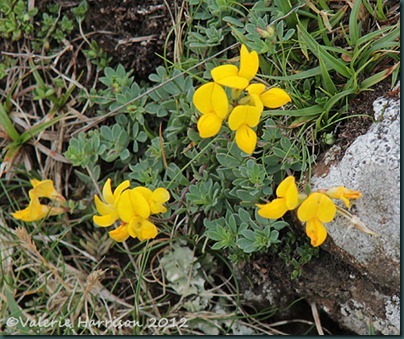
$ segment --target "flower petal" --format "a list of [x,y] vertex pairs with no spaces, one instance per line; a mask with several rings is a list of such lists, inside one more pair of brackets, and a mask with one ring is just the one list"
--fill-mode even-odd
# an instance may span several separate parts
[[103,203],[98,197],[96,194],[94,197],[94,200],[98,213],[102,215],[106,215],[112,213],[116,210],[114,206],[115,205],[107,204]]
[[323,224],[316,218],[310,220],[308,220],[306,224],[306,233],[309,237],[311,240],[311,245],[314,247],[320,246],[325,240],[327,236],[327,231]]
[[228,87],[238,89],[243,89],[247,87],[249,83],[249,79],[246,78],[239,75],[238,68],[234,65],[227,64],[229,65],[224,65],[218,66],[212,69],[211,72],[212,77],[215,83]]
[[245,45],[241,45],[240,56],[240,69],[238,75],[248,80],[248,82],[255,76],[258,70],[259,66],[259,59],[258,55],[256,51],[248,52],[248,51]]
[[133,189],[129,191],[130,195],[131,204],[132,204],[133,211],[135,211],[135,215],[142,218],[148,218],[150,215],[150,207],[148,202],[144,197],[144,196],[137,191]]
[[298,220],[305,221],[316,218],[323,222],[327,222],[331,221],[334,217],[336,213],[336,207],[333,201],[329,197],[324,194],[317,192],[313,192],[315,193],[310,194],[308,198],[302,202],[297,212]]
[[327,195],[332,198],[339,199],[340,199],[344,202],[346,207],[348,208],[350,207],[350,203],[349,199],[357,199],[361,197],[361,193],[359,191],[351,190],[342,186],[338,187],[334,187],[329,189],[324,193]]
[[323,194],[317,193],[321,195],[317,216],[320,221],[326,223],[324,222],[329,222],[333,220],[335,216],[336,212],[336,207],[334,202],[327,196]]
[[250,84],[246,89],[246,90],[250,95],[253,94],[258,94],[258,95],[264,92],[265,90],[265,85],[263,84]]
[[297,207],[299,202],[298,199],[298,190],[295,182],[295,178],[293,176],[289,176],[283,180],[279,185],[276,191],[276,195],[279,197],[285,198],[286,204],[288,210],[292,210],[296,208]]
[[203,114],[217,113],[216,114],[223,119],[227,116],[229,108],[228,99],[225,90],[219,85],[213,82],[208,83],[203,85],[196,90],[193,97],[193,102],[198,111],[199,111]]
[[278,199],[275,199],[269,203],[262,205],[258,205],[256,206],[260,208],[258,211],[258,215],[265,218],[272,219],[277,219],[283,216],[287,211],[286,203],[285,199],[281,198],[276,198]]
[[260,95],[260,98],[264,106],[268,107],[269,108],[278,108],[284,105],[289,102],[291,102],[291,99],[289,95],[283,89],[277,88],[272,88]]
[[123,224],[114,230],[110,231],[109,232],[109,236],[114,240],[118,242],[122,242],[126,240],[130,235],[128,231],[128,229],[127,224]]
[[297,211],[297,216],[300,221],[304,222],[313,219],[317,217],[317,207],[318,203],[316,199],[314,197],[313,199],[313,194],[311,194],[302,202]]
[[127,225],[127,230],[131,237],[136,238],[137,238],[139,233],[140,233],[140,229],[142,224],[142,218],[137,217],[133,217]]
[[261,112],[254,106],[244,105],[239,105],[234,108],[230,114],[228,121],[229,127],[232,131],[239,129],[242,125],[246,124],[250,127],[254,127],[258,125],[261,116]]
[[146,219],[142,221],[142,225],[141,226],[139,234],[138,232],[138,237],[140,241],[151,239],[156,237],[158,233],[157,227],[152,223],[148,220]]
[[199,132],[201,138],[208,138],[217,135],[222,125],[223,119],[219,118],[215,113],[211,113],[209,114],[205,114],[200,117],[197,124],[197,128]]
[[244,152],[248,154],[252,154],[253,153],[257,143],[257,136],[254,130],[253,130],[249,127],[245,125],[244,125],[237,129],[235,137],[236,142],[239,148]]
[[98,226],[102,227],[106,227],[110,226],[118,219],[118,215],[113,213],[105,215],[101,216],[95,215],[93,217],[93,222]]
[[135,187],[133,190],[139,193],[144,197],[146,201],[149,201],[152,195],[152,191],[149,188],[141,186],[137,186],[139,187]]
[[119,217],[124,221],[124,222],[129,223],[131,220],[136,214],[136,213],[132,204],[132,203],[129,190],[125,190],[121,195],[119,200],[117,204],[117,209]]
[[111,187],[111,180],[112,179],[108,178],[103,187],[103,192],[102,190],[103,197],[106,203],[113,204],[114,202],[114,198]]
[[54,184],[52,180],[45,180],[41,181],[34,179],[30,180],[30,181],[33,187],[34,188],[30,190],[30,193],[35,195],[38,197],[44,197],[48,198],[52,200],[56,200],[65,201],[65,198],[54,188]]
[[113,194],[115,202],[116,203],[123,191],[130,186],[130,182],[129,180],[125,180],[120,184],[118,185]]
[[166,189],[162,188],[158,188],[153,191],[153,192],[151,197],[149,201],[150,205],[150,209],[152,214],[160,213],[164,213],[168,210],[167,209],[163,204],[169,200],[170,199],[170,195],[168,191]]
[[30,222],[37,221],[41,219],[46,217],[49,211],[49,207],[44,205],[40,205],[39,198],[35,196],[32,196],[30,201],[29,206],[22,210],[17,211],[11,214],[14,218],[22,220],[26,222]]

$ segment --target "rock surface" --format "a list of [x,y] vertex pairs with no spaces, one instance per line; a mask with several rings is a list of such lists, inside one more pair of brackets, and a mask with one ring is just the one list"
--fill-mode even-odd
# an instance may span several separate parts
[[368,331],[367,322],[372,321],[375,329],[383,334],[399,334],[400,324],[399,304],[400,286],[400,110],[399,101],[384,98],[380,98],[374,102],[375,121],[366,134],[358,137],[348,149],[340,162],[331,166],[328,174],[322,177],[313,178],[312,183],[315,188],[324,188],[343,185],[351,189],[359,190],[362,194],[362,198],[356,201],[351,210],[368,228],[377,233],[378,237],[368,235],[353,227],[347,219],[341,216],[327,226],[328,233],[337,247],[349,257],[349,264],[359,269],[362,274],[367,274],[381,289],[385,288],[389,290],[390,294],[386,295],[380,290],[368,291],[375,300],[381,300],[384,304],[385,312],[384,316],[376,316],[368,304],[354,298],[348,303],[341,305],[341,320],[344,325],[359,334],[365,334],[363,327]]
[[[291,268],[275,255],[262,255],[242,269],[239,274],[239,280],[244,292],[244,298],[258,308],[272,306],[285,309],[301,297],[327,314],[329,318],[346,330],[347,334],[367,335],[371,334],[400,335],[400,160],[400,127],[399,100],[380,98],[373,103],[375,121],[364,135],[359,136],[346,150],[341,160],[336,161],[331,149],[328,155],[329,163],[323,160],[320,166],[328,172],[322,176],[312,177],[312,188],[328,188],[342,185],[361,192],[363,196],[354,202],[349,212],[358,217],[371,230],[380,236],[374,236],[361,232],[346,218],[338,215],[333,222],[326,224],[329,236],[321,247],[318,258],[314,258],[304,266],[302,275],[295,280],[290,280]],[[306,315],[310,321],[310,312],[304,311],[286,315],[297,319]],[[295,219],[296,230],[303,232],[304,227]],[[372,114],[370,106],[368,114]]]

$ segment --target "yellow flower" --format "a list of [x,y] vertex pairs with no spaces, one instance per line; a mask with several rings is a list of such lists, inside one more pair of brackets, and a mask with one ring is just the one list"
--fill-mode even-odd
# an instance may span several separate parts
[[299,220],[306,223],[306,234],[310,237],[312,246],[320,246],[325,241],[327,234],[325,227],[322,223],[324,223],[332,221],[336,213],[336,207],[334,203],[326,194],[315,192],[308,196],[308,198],[302,202],[297,212],[297,216]]
[[40,204],[38,196],[35,195],[30,192],[30,202],[27,208],[11,213],[14,218],[22,220],[26,222],[30,222],[37,221],[44,218],[49,215],[50,216],[61,214],[65,212],[65,208],[49,206]]
[[118,204],[118,210],[119,216],[127,225],[127,233],[134,238],[139,238],[139,240],[143,240],[153,238],[158,234],[156,226],[147,220],[151,213],[149,204],[142,194],[138,190],[132,189],[124,192],[122,194]]
[[332,198],[339,199],[341,199],[345,204],[348,209],[350,206],[350,201],[347,199],[357,199],[361,197],[362,196],[360,192],[359,191],[351,190],[342,186],[338,187],[334,187],[329,189],[324,193],[327,195]]
[[112,225],[119,217],[117,206],[120,197],[123,191],[130,186],[129,180],[122,182],[112,193],[111,184],[111,179],[108,179],[103,187],[102,195],[105,202],[103,202],[99,199],[97,195],[94,196],[96,207],[98,212],[101,216],[97,215],[93,216],[93,220],[96,225],[104,227]]
[[287,176],[279,185],[276,191],[277,198],[269,203],[265,204],[257,204],[257,207],[259,207],[258,214],[262,217],[270,219],[277,219],[283,216],[288,210],[292,210],[296,208],[299,203],[298,192],[294,176]]
[[311,244],[313,247],[317,247],[321,245],[325,240],[327,236],[327,231],[323,224],[316,218],[312,219],[311,219],[306,222],[306,233],[309,237],[311,240]]
[[278,108],[282,106],[291,101],[290,96],[283,89],[279,88],[271,88],[265,92],[265,85],[261,84],[250,84],[246,89],[250,96],[254,94],[257,95],[259,99],[265,107],[270,108]]
[[245,45],[242,45],[240,52],[240,68],[237,68],[237,66],[228,64],[215,67],[211,72],[212,77],[214,81],[218,84],[228,87],[236,89],[245,89],[248,85],[250,81],[256,74],[258,70],[259,66],[259,59],[258,55],[256,51],[248,52],[248,51]]
[[61,202],[65,202],[66,201],[64,197],[54,188],[54,185],[52,180],[45,180],[41,181],[34,179],[30,180],[30,181],[33,187],[34,188],[30,190],[30,194],[32,194],[38,197],[38,198],[43,197],[44,197]]
[[166,189],[162,188],[157,188],[156,190],[152,191],[148,188],[144,187],[137,187],[132,190],[138,191],[137,192],[141,193],[148,203],[150,207],[151,214],[164,213],[168,210],[167,209],[164,205],[164,203],[168,201],[170,199],[170,195],[168,191]]
[[128,239],[130,235],[127,228],[127,224],[126,223],[122,223],[117,229],[110,231],[109,232],[109,236],[114,240],[118,242],[122,242]]
[[202,114],[198,121],[197,126],[201,138],[208,138],[216,135],[219,131],[224,120],[227,116],[229,109],[228,99],[224,89],[219,85],[213,82],[208,83],[203,85],[196,90],[193,97],[193,102],[195,106]]
[[236,131],[235,139],[238,146],[241,150],[248,154],[252,154],[256,146],[257,141],[257,137],[255,132],[252,128],[256,127],[259,122],[262,110],[262,105],[255,106],[245,105],[239,105],[234,108],[231,113],[229,117],[228,123],[231,130]]

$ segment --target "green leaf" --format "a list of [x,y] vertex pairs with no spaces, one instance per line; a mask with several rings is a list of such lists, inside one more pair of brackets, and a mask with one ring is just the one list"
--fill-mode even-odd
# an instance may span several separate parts
[[361,33],[361,26],[362,26],[360,22],[358,22],[359,14],[360,7],[362,6],[362,0],[355,0],[354,3],[353,7],[350,14],[349,21],[349,34],[352,46],[358,45],[357,44],[359,37],[360,39]]
[[300,22],[297,29],[301,31],[302,40],[303,39],[302,43],[306,43],[310,51],[316,56],[320,59],[320,55],[326,64],[330,69],[334,69],[336,71],[341,75],[349,79],[352,75],[352,72],[342,61],[328,53],[322,45],[318,44],[316,40],[308,33]]
[[315,106],[307,107],[302,109],[292,110],[267,110],[262,113],[262,117],[277,116],[287,116],[296,117],[309,116],[313,116],[321,114],[324,110],[324,107],[321,105],[313,105]]
[[0,103],[0,125],[6,132],[11,139],[16,142],[20,142],[21,137],[19,133],[14,126],[5,109],[2,103]]

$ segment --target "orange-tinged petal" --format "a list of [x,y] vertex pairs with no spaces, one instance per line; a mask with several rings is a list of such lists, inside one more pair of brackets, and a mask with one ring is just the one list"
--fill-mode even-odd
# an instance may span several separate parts
[[103,192],[102,190],[103,197],[106,203],[113,204],[114,202],[114,198],[111,187],[111,180],[112,179],[108,178],[103,187]]
[[111,213],[111,214],[104,215],[102,216],[94,215],[93,218],[93,222],[97,225],[101,227],[106,227],[110,226],[117,220],[119,216],[115,213]]
[[138,237],[140,241],[151,239],[156,237],[158,233],[157,227],[152,223],[148,220],[146,219],[142,221],[142,224],[140,228],[140,232],[138,233]]
[[311,245],[314,247],[320,246],[325,240],[327,236],[327,231],[323,224],[316,218],[310,220],[308,220],[306,224],[306,233],[309,237],[311,240]]
[[115,205],[107,204],[103,203],[98,197],[96,194],[94,197],[94,200],[98,213],[102,215],[106,215],[114,212],[117,209],[113,206]]
[[224,119],[227,116],[229,108],[228,99],[225,90],[219,85],[213,82],[208,83],[203,85],[196,90],[193,97],[193,102],[195,106],[202,114],[206,114],[215,113],[220,117]]
[[291,102],[291,99],[289,95],[283,89],[277,88],[272,88],[267,91],[261,94],[260,96],[261,102],[262,100],[263,105],[269,108],[278,108],[284,105],[289,102]]
[[252,154],[253,153],[257,143],[257,136],[254,130],[247,126],[248,125],[244,125],[237,129],[235,137],[236,142],[239,148],[244,152],[248,154]]
[[250,127],[254,127],[258,125],[261,116],[261,112],[254,106],[244,105],[239,105],[234,108],[230,114],[228,121],[229,127],[232,131],[239,129],[243,125],[247,125]]
[[114,240],[118,242],[122,242],[126,240],[130,235],[127,228],[127,224],[123,224],[114,230],[110,231],[109,232],[109,236]]
[[285,198],[286,202],[287,210],[291,210],[295,209],[298,205],[299,201],[298,196],[298,190],[295,182],[295,178],[293,176],[289,176],[283,180],[279,185],[276,191],[276,195],[279,197]]
[[361,197],[361,193],[358,191],[348,189],[343,186],[339,186],[341,187],[334,187],[329,189],[324,193],[327,195],[332,198],[344,200],[343,201],[348,209],[350,207],[350,203],[349,199],[357,199]]
[[209,114],[205,114],[200,117],[197,124],[197,128],[201,138],[208,138],[217,135],[222,125],[223,119],[219,118],[215,113],[211,113]]
[[168,210],[167,209],[163,204],[169,200],[170,199],[170,195],[168,191],[166,189],[162,188],[158,188],[153,191],[153,192],[149,201],[150,205],[151,213],[153,214],[160,213],[164,213]]
[[238,75],[248,80],[248,82],[255,76],[258,70],[259,66],[259,59],[258,55],[256,51],[248,52],[248,51],[245,45],[241,45],[240,56],[240,69]]
[[278,199],[275,199],[269,203],[261,205],[257,205],[258,208],[259,206],[258,214],[262,217],[270,219],[277,219],[281,217],[287,212],[287,208],[285,199],[281,198],[276,198]]

